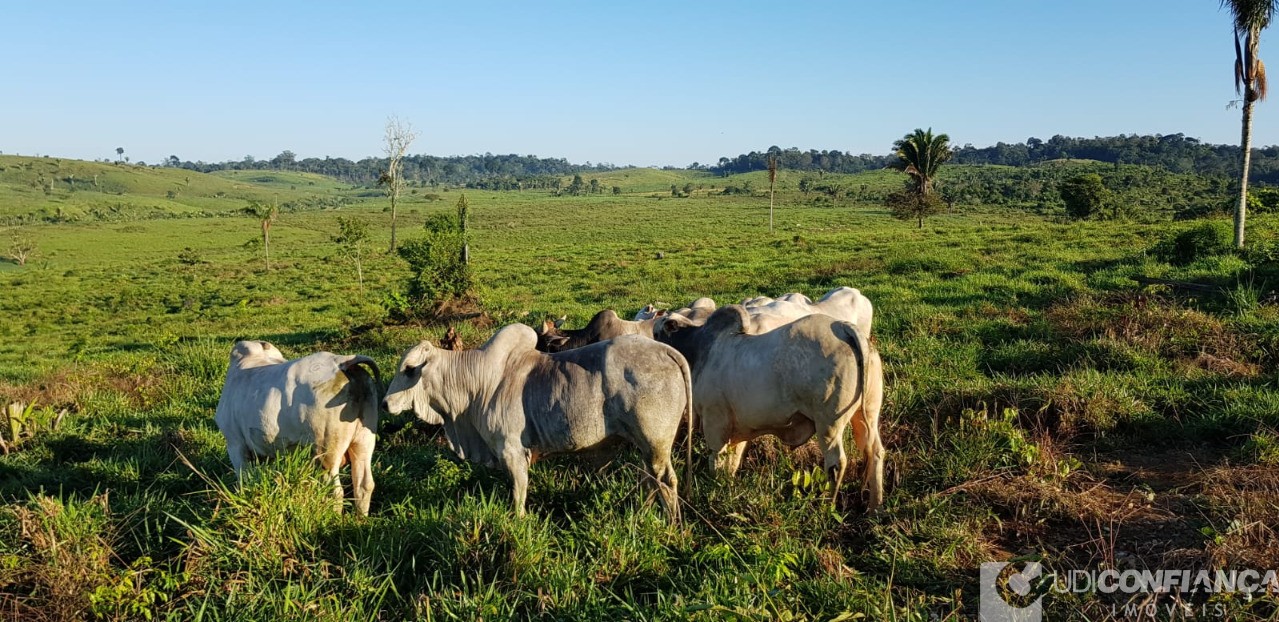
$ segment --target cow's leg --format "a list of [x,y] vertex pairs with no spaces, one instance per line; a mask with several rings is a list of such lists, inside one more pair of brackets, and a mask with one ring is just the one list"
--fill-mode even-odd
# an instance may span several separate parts
[[847,419],[841,419],[828,426],[819,426],[819,442],[825,458],[825,468],[829,476],[832,504],[834,504],[846,470],[847,460],[843,443],[843,434]]
[[728,457],[723,455],[725,448],[730,442],[730,432],[728,424],[728,416],[722,413],[714,414],[700,413],[703,426],[703,433],[708,449],[709,466],[712,472],[726,471],[728,466]]
[[247,447],[240,439],[236,438],[228,437],[227,442],[227,450],[229,459],[237,478],[237,485],[242,481],[247,455]]
[[374,487],[374,479],[372,474],[371,461],[376,441],[376,435],[370,428],[361,426],[347,451],[348,460],[351,466],[351,477],[353,493],[358,512],[364,516],[368,516],[371,497]]
[[648,469],[646,481],[651,480],[651,484],[655,488],[662,506],[670,521],[677,523],[680,519],[680,510],[678,492],[678,481],[675,469],[671,460],[671,452],[669,447],[663,447],[659,445],[644,453],[649,454],[646,458]]
[[335,500],[337,511],[341,513],[344,494],[339,474],[346,455],[346,448],[338,446],[335,442],[317,444],[317,458],[321,468],[331,480],[333,488],[333,496]]
[[516,443],[507,443],[501,453],[501,462],[512,478],[513,503],[516,515],[520,517],[524,516],[526,503],[528,483],[528,471],[530,464],[530,451]]
[[854,439],[856,446],[866,459],[863,468],[863,485],[869,492],[868,510],[875,510],[883,501],[883,473],[885,453],[879,431],[879,419],[883,398],[883,382],[882,361],[877,351],[873,351],[869,363],[868,384],[863,402],[852,418]]
[[730,477],[734,477],[741,464],[745,452],[748,446],[748,441],[743,440],[729,445],[725,459],[724,470]]

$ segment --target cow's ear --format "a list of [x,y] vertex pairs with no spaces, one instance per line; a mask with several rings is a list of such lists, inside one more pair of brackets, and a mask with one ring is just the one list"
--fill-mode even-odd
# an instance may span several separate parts
[[566,321],[567,318],[565,314],[558,319],[553,321],[553,326],[557,329],[561,328]]
[[674,316],[668,316],[661,324],[661,329],[664,334],[669,335],[673,334],[683,328]]
[[569,340],[567,336],[560,335],[556,335],[547,340],[547,346],[549,351],[558,351],[564,349]]
[[661,317],[665,315],[666,315],[667,311],[666,309],[662,309],[658,310],[652,311],[654,317]]
[[541,329],[541,333],[545,334],[549,334],[556,326],[553,320],[549,318],[543,321]]

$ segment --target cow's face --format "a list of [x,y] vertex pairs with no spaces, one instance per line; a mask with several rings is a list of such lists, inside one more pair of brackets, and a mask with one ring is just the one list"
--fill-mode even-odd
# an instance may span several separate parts
[[445,421],[431,406],[423,375],[436,372],[431,366],[439,363],[437,353],[429,341],[423,341],[405,353],[400,362],[396,374],[388,388],[383,404],[389,413],[396,414],[411,410],[424,422],[434,425],[442,425]]
[[653,324],[653,336],[655,340],[670,344],[677,341],[681,341],[688,333],[697,328],[691,320],[678,313],[670,313],[656,318]]
[[251,366],[287,362],[282,353],[273,345],[268,342],[256,340],[245,340],[236,342],[232,349],[230,358],[232,366]]
[[563,319],[557,321],[548,319],[543,322],[540,328],[534,331],[537,333],[537,342],[536,349],[543,352],[558,352],[564,349],[569,339],[560,329]]

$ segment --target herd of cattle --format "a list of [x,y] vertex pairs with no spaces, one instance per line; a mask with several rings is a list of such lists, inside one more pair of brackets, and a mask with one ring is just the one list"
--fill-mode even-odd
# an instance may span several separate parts
[[678,480],[671,457],[681,423],[686,429],[685,497],[691,484],[694,415],[700,421],[712,468],[733,475],[750,440],[769,433],[794,448],[816,435],[830,477],[831,495],[837,494],[848,464],[842,437],[851,422],[856,449],[864,456],[863,480],[872,510],[882,502],[884,451],[878,430],[883,396],[883,365],[871,339],[872,304],[858,290],[841,286],[815,302],[801,294],[756,298],[722,308],[706,297],[674,311],[647,306],[629,321],[608,310],[599,312],[583,329],[565,330],[549,319],[538,332],[523,324],[509,324],[476,350],[438,348],[426,340],[406,351],[381,402],[378,367],[370,357],[322,352],[289,361],[267,341],[237,341],[215,417],[237,475],[248,460],[299,444],[313,445],[321,468],[332,477],[335,497],[343,496],[338,470],[349,462],[355,506],[367,515],[373,487],[372,467],[379,408],[393,414],[412,410],[425,423],[443,426],[451,448],[463,459],[505,469],[512,478],[515,511],[524,514],[530,465],[543,455],[589,450],[620,438],[642,453],[647,478],[672,521],[679,518]]

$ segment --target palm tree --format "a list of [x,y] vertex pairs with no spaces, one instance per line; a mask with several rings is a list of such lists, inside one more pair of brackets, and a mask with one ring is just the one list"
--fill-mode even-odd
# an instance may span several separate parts
[[952,157],[953,153],[949,145],[949,137],[945,134],[934,135],[931,128],[927,130],[917,129],[895,142],[893,147],[898,160],[889,167],[905,172],[910,178],[905,191],[891,193],[885,201],[896,217],[906,220],[914,219],[918,221],[918,227],[922,229],[924,216],[940,212],[944,204],[933,191],[933,181],[942,165]]
[[1236,247],[1243,249],[1251,144],[1252,116],[1254,103],[1265,98],[1267,89],[1265,67],[1258,55],[1260,32],[1267,27],[1279,0],[1221,0],[1221,6],[1229,8],[1233,15],[1234,38],[1236,57],[1234,72],[1236,89],[1243,99],[1241,151],[1242,155],[1240,197],[1235,216],[1235,231],[1234,240]]
[[889,164],[891,168],[905,172],[911,179],[913,192],[921,196],[932,193],[932,183],[942,164],[949,160],[954,155],[949,145],[949,137],[945,134],[934,135],[930,127],[928,130],[918,129],[895,142],[893,147],[899,161]]
[[269,204],[256,201],[251,201],[249,205],[243,209],[244,213],[260,221],[264,248],[266,266],[267,270],[271,269],[269,253],[269,233],[272,225],[278,216],[278,207],[274,201]]

